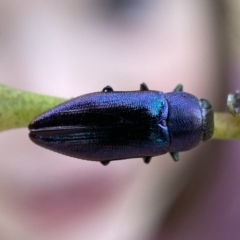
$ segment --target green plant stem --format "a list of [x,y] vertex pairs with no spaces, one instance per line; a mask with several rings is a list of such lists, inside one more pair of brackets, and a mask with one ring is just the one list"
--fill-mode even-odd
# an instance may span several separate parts
[[15,128],[27,127],[30,121],[35,117],[41,113],[63,102],[65,99],[54,97],[42,95],[16,89],[0,84],[0,131],[3,131]]
[[[67,100],[66,99],[43,95],[33,93],[16,89],[6,86],[0,84],[0,131],[3,131],[11,129],[27,127],[29,123],[33,118],[47,110]],[[215,113],[214,120],[215,125],[215,129],[213,139],[240,139],[240,118],[234,117],[228,113]]]

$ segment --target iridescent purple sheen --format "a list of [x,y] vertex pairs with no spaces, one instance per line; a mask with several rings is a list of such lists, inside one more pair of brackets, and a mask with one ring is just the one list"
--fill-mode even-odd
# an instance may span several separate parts
[[30,131],[29,135],[32,141],[41,146],[66,155],[78,158],[97,161],[122,159],[139,157],[160,155],[168,152],[170,142],[168,130],[166,124],[168,113],[168,104],[163,93],[155,91],[137,91],[133,92],[124,92],[94,93],[81,96],[71,100],[44,113],[32,121],[29,126]]
[[165,95],[168,102],[169,113],[168,118],[168,123],[167,123],[170,135],[170,139],[171,143],[169,151],[173,152],[184,151],[188,150],[196,146],[202,139],[202,117],[201,110],[199,104],[199,100],[194,96],[188,93],[184,92],[173,92],[167,93]]
[[164,154],[170,152],[186,151],[197,145],[200,141],[209,139],[213,133],[213,112],[210,103],[206,100],[200,100],[190,94],[183,92],[173,92],[165,94],[161,92],[145,90],[143,91],[117,92],[102,92],[87,94],[68,101],[42,114],[33,120],[29,125],[29,136],[32,141],[41,146],[59,153],[78,158],[96,161],[107,161],[141,157],[145,158],[145,162],[150,161],[150,157]]

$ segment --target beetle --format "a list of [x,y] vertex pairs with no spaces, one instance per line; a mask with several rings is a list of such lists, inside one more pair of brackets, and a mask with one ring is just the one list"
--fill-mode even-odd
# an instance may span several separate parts
[[169,152],[173,160],[177,161],[179,158],[178,152],[190,150],[197,145],[201,141],[206,141],[212,137],[214,129],[214,123],[213,110],[209,101],[204,99],[199,99],[191,94],[183,92],[183,87],[180,83],[173,92],[167,93],[149,90],[146,84],[142,83],[140,86],[140,91],[113,91],[112,86],[106,86],[102,91],[83,95],[68,101],[36,117],[29,125],[29,137],[35,143],[43,147],[62,154],[73,157],[87,160],[98,161],[104,165],[108,165],[109,161],[142,157],[145,163],[149,163],[152,157],[164,154]]

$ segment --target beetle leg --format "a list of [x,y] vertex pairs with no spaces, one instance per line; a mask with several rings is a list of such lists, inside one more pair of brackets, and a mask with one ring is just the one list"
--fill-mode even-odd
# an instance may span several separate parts
[[178,161],[179,160],[179,156],[178,152],[170,152],[170,154],[171,156],[174,161]]
[[110,162],[111,161],[101,161],[101,163],[103,166],[107,166]]
[[152,157],[144,157],[143,159],[144,163],[149,164],[151,160]]
[[143,82],[143,83],[140,84],[140,91],[148,91],[149,90],[147,85]]
[[183,85],[182,84],[178,84],[173,91],[174,92],[182,92],[183,90]]
[[102,92],[113,92],[114,91],[112,87],[108,85],[107,86],[103,88]]

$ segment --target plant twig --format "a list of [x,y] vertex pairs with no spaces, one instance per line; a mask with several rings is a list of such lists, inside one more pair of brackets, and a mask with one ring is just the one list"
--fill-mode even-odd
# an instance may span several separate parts
[[30,121],[35,117],[41,113],[65,101],[65,99],[54,97],[42,95],[16,89],[0,84],[0,131],[9,130],[9,129],[27,127]]
[[[47,110],[67,100],[66,99],[43,95],[33,93],[16,89],[0,84],[0,132],[11,129],[27,127],[29,123],[33,118]],[[237,116],[235,117],[228,113],[215,113],[214,117],[215,129],[213,139],[240,139],[240,117]]]
[[213,138],[218,139],[240,139],[240,118],[238,117],[233,117],[231,114],[227,113],[215,113],[214,116],[215,119],[214,120],[215,127],[214,134]]

